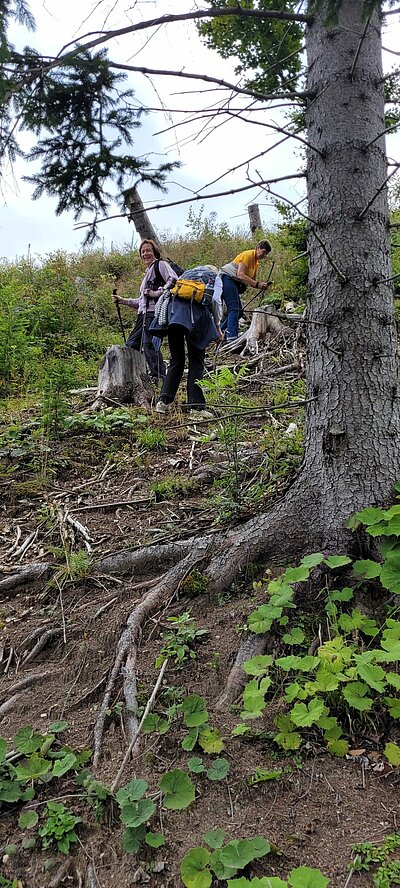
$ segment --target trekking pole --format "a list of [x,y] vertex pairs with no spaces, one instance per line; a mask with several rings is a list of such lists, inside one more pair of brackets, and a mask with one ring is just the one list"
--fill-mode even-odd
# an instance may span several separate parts
[[[115,302],[118,318],[122,334],[124,341],[125,346],[127,342],[121,314],[120,307],[118,302]],[[117,296],[117,290],[115,287],[113,290],[113,296]]]
[[[250,304],[259,296],[263,293],[266,292],[265,288],[258,290],[256,294],[250,299],[246,305],[243,310],[245,312]],[[269,283],[271,278],[272,273],[275,263],[275,261],[273,261],[270,268],[266,283]]]

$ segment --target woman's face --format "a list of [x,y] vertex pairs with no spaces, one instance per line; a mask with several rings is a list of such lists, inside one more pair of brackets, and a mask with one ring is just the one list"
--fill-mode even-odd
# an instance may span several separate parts
[[142,259],[145,263],[148,268],[152,264],[156,257],[152,245],[149,243],[144,243],[141,249],[141,253],[140,254]]

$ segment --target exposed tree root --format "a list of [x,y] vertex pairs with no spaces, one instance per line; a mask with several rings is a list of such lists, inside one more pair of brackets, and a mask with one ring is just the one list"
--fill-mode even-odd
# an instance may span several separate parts
[[[199,545],[176,565],[172,567],[155,588],[142,598],[128,617],[127,624],[118,641],[116,657],[109,678],[94,728],[94,745],[93,768],[97,767],[99,762],[106,715],[114,685],[123,666],[124,662],[129,664],[128,681],[127,685],[131,706],[132,700],[132,676],[135,666],[137,654],[137,638],[146,618],[174,595],[182,582],[190,571],[208,557],[210,543],[203,540],[202,551]],[[137,718],[128,719],[127,727],[128,741],[131,742],[137,728]]]
[[34,582],[39,579],[47,579],[53,567],[50,563],[34,563],[21,568],[19,572],[11,575],[0,580],[0,592],[7,592],[29,583]]
[[49,883],[47,888],[58,888],[58,887],[64,879],[70,872],[74,864],[73,858],[69,857],[58,869]]
[[230,672],[223,691],[216,703],[216,708],[221,709],[237,700],[244,687],[247,677],[242,667],[243,663],[255,656],[255,655],[264,653],[266,645],[266,639],[265,635],[256,635],[253,633],[249,633],[244,636],[238,652],[236,656],[235,662]]
[[12,696],[7,699],[0,707],[0,717],[2,717],[15,706],[19,700],[21,695],[27,688],[33,686],[31,685],[48,677],[48,676],[56,674],[60,670],[53,670],[26,676],[17,683],[9,688]]

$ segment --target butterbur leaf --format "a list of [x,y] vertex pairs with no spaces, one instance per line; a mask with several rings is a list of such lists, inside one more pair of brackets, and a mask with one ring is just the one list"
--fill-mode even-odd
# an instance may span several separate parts
[[49,725],[49,732],[54,734],[62,732],[66,730],[68,726],[68,722],[66,721],[58,721]]
[[146,832],[144,839],[148,846],[156,849],[161,847],[165,845],[165,838],[163,834],[159,832],[155,833],[151,832]]
[[285,582],[289,584],[294,583],[302,582],[306,581],[309,577],[310,572],[310,568],[302,563],[300,566],[295,568],[291,567],[287,568],[283,576]]
[[400,594],[400,554],[397,550],[392,553],[390,553],[382,567],[380,577],[380,581],[383,587],[396,594]]
[[207,845],[214,850],[222,847],[224,841],[225,835],[225,831],[221,829],[217,829],[208,832],[204,834],[203,838]]
[[324,559],[324,563],[331,569],[341,568],[339,567],[345,566],[351,563],[351,558],[345,555],[332,555]]
[[400,747],[396,744],[391,742],[387,742],[385,746],[384,753],[390,764],[395,765],[393,766],[400,767]]
[[355,518],[360,522],[367,526],[371,526],[385,519],[385,513],[383,510],[376,508],[366,508],[355,514]]
[[262,836],[257,836],[250,839],[235,840],[229,843],[221,849],[221,862],[223,866],[231,869],[238,870],[242,869],[253,860],[260,858],[271,852],[271,847],[268,841]]
[[156,810],[156,806],[154,801],[150,799],[142,799],[135,802],[130,802],[122,807],[120,815],[121,822],[126,826],[136,828],[140,826],[148,820]]
[[0,737],[0,763],[4,762],[6,756],[7,748],[7,742],[4,738]]
[[352,599],[354,594],[354,590],[350,587],[345,587],[341,590],[331,590],[329,594],[329,599],[334,602],[337,601],[348,601]]
[[263,675],[267,672],[268,668],[273,663],[273,657],[270,655],[257,655],[251,659],[244,662],[242,667],[246,674],[255,676],[259,676]]
[[199,847],[191,849],[183,858],[181,864],[181,877],[184,885],[188,888],[209,888],[212,881],[212,876],[208,866],[210,859],[210,852],[206,849]]
[[302,702],[296,703],[290,713],[290,716],[294,724],[298,726],[310,726],[318,721],[320,717],[326,710],[323,701],[316,699],[312,699],[308,705]]
[[374,665],[366,663],[358,663],[358,673],[361,679],[374,689],[380,692],[384,690],[386,683],[386,675],[383,669],[378,665]]
[[262,634],[268,631],[275,619],[279,618],[282,613],[282,608],[273,607],[272,605],[267,604],[265,605],[261,605],[248,616],[248,626],[250,630],[256,634]]
[[364,560],[359,560],[353,563],[353,569],[356,573],[361,575],[368,579],[372,579],[377,577],[381,574],[382,565],[381,565],[375,561],[368,559]]
[[283,636],[283,640],[286,644],[293,645],[299,645],[303,643],[305,636],[303,630],[299,627],[294,627],[290,633],[285,633]]
[[188,775],[180,769],[174,769],[164,775],[160,782],[160,788],[164,794],[163,804],[167,809],[178,810],[186,808],[194,801],[195,795],[195,789],[193,784]]
[[326,888],[330,881],[318,870],[302,866],[293,870],[292,870],[288,877],[288,884],[293,888]]
[[218,754],[224,749],[224,743],[219,731],[217,728],[212,729],[207,726],[199,735],[198,740],[199,744],[204,751],[205,752],[211,754]]
[[32,727],[28,726],[21,729],[15,736],[12,742],[13,747],[19,752],[26,755],[33,753],[40,749],[46,738],[44,735],[35,733]]
[[47,774],[51,767],[51,763],[47,760],[34,753],[25,761],[25,765],[16,765],[16,774],[18,779],[28,781],[42,778]]
[[77,765],[77,759],[75,755],[71,753],[58,760],[54,762],[52,774],[56,777],[60,777],[72,769]]
[[329,739],[327,745],[329,752],[338,757],[343,757],[347,754],[349,749],[349,745],[347,741],[341,737],[337,739]]
[[197,742],[199,733],[199,728],[191,728],[188,733],[183,739],[181,743],[181,747],[186,751],[192,751]]
[[232,730],[231,734],[234,736],[240,736],[246,734],[250,732],[251,728],[245,725],[241,724],[239,724],[233,729]]
[[117,791],[116,798],[121,808],[129,802],[137,801],[143,797],[148,788],[148,784],[146,780],[142,779],[134,779],[124,787]]
[[139,850],[142,839],[143,840],[145,832],[144,828],[140,829],[136,829],[128,827],[124,832],[122,842],[123,848],[127,853],[131,853],[136,854]]
[[211,768],[207,770],[207,776],[210,780],[217,781],[224,779],[228,774],[230,769],[230,765],[228,761],[224,758],[218,758],[213,761]]
[[18,826],[22,829],[30,829],[36,826],[38,822],[38,815],[36,811],[32,810],[28,810],[21,813],[19,817]]
[[400,698],[386,696],[382,698],[388,708],[390,716],[395,719],[400,719]]
[[208,716],[205,704],[204,698],[194,694],[186,698],[181,705],[185,723],[187,727],[198,727],[207,722],[208,720]]
[[193,757],[188,760],[188,766],[189,770],[193,773],[202,773],[206,770],[201,757]]
[[400,690],[400,675],[396,673],[388,672],[390,673],[386,673],[386,679],[388,683],[389,684],[394,687],[398,690]]
[[319,565],[324,561],[324,557],[323,553],[314,553],[303,557],[300,563],[303,566],[307,567],[312,568]]
[[373,702],[367,695],[369,689],[367,685],[360,682],[351,682],[343,688],[343,696],[349,704],[351,706],[359,711],[368,711],[372,708]]

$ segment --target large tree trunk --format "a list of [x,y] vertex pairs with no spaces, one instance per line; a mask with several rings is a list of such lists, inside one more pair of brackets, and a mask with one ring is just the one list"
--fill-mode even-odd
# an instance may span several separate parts
[[382,80],[380,16],[376,8],[364,33],[363,0],[343,0],[336,26],[325,27],[326,7],[307,30],[307,48],[309,71],[308,88],[315,96],[307,108],[308,154],[309,234],[308,356],[307,369],[308,404],[304,467],[295,492],[300,502],[303,491],[306,520],[319,521],[330,536],[351,513],[363,506],[387,501],[400,474],[399,434],[399,406],[397,380],[397,342],[392,283],[381,282],[391,277],[388,204],[386,190],[387,164],[384,135],[372,142],[384,129],[384,96]]

